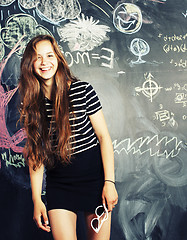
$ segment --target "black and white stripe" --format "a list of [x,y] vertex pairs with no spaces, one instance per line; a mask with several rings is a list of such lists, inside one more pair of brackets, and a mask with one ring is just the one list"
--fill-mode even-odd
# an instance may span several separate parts
[[[79,153],[89,149],[97,145],[98,144],[98,140],[94,132],[92,125],[90,121],[89,116],[99,111],[102,107],[97,95],[94,89],[89,83],[80,81],[76,81],[71,84],[69,92],[70,103],[72,107],[70,111],[69,119],[71,127],[72,134],[70,138],[72,144],[73,154]],[[50,100],[46,99],[45,103],[46,109],[47,120],[50,122],[53,118],[53,106]]]

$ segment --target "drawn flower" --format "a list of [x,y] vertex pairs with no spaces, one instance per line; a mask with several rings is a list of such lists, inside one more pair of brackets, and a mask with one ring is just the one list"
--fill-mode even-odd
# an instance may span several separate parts
[[94,48],[100,46],[104,41],[109,40],[109,38],[106,34],[108,33],[106,32],[110,32],[110,28],[107,26],[98,24],[100,20],[94,21],[92,15],[89,20],[89,17],[85,17],[82,13],[82,18],[78,16],[77,20],[73,20],[68,23],[63,27],[61,27],[57,28],[58,33],[61,38],[62,41],[67,42],[69,47],[71,51],[81,51],[81,52],[94,50]]

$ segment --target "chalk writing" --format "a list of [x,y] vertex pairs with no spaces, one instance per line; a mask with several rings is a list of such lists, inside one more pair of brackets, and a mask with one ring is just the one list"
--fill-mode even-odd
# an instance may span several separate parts
[[165,91],[173,91],[177,90],[179,92],[175,93],[175,100],[174,98],[175,103],[180,104],[182,104],[184,108],[185,106],[186,108],[187,100],[187,84],[182,85],[178,83],[174,83],[173,86],[171,86],[167,88],[165,88]]
[[187,106],[187,94],[183,93],[176,93],[175,102],[176,103],[182,104],[184,108],[185,107]]
[[68,52],[65,52],[64,54],[68,63],[69,67],[73,66],[74,63],[77,64],[81,63],[90,65],[92,64],[91,59],[96,60],[101,60],[100,66],[112,69],[113,68],[114,60],[114,51],[110,49],[106,48],[101,48],[101,53],[102,55],[94,53],[85,52],[81,53],[80,52],[76,52],[76,56],[74,57],[72,53]]
[[178,45],[174,45],[174,46],[170,44],[165,44],[163,47],[164,52],[166,53],[171,52],[175,52],[180,53],[178,52],[185,53],[186,53],[187,50],[185,42],[184,44]]
[[160,34],[159,33],[158,37],[163,39],[165,41],[173,42],[178,41],[182,41],[186,39],[187,37],[187,33],[183,35],[183,34],[178,35],[174,34],[171,36]]
[[172,87],[167,87],[169,88],[165,88],[165,91],[172,91]]
[[173,67],[180,67],[184,69],[187,68],[187,60],[181,59],[178,61],[173,60],[175,59],[171,59],[170,63],[173,65],[175,66]]
[[173,88],[175,88],[173,89],[177,88],[177,90],[182,90],[187,91],[187,84],[184,84],[182,87],[179,83],[175,83]]
[[155,80],[152,79],[154,78],[151,73],[147,73],[145,74],[144,75],[144,76],[146,80],[143,84],[142,87],[136,87],[135,90],[137,92],[137,95],[139,95],[138,93],[140,92],[144,93],[142,94],[147,97],[152,102],[154,97],[159,93],[160,89],[161,89],[163,88],[159,86]]
[[100,20],[94,21],[92,15],[90,18],[86,17],[82,13],[82,18],[78,16],[77,20],[71,20],[70,23],[65,24],[64,27],[59,27],[58,26],[57,31],[61,39],[61,41],[68,42],[68,45],[71,51],[71,52],[76,51],[90,51],[99,46],[105,41],[110,39],[106,35],[107,32],[110,32],[110,28],[107,26],[98,24]]
[[[185,54],[187,51],[187,46],[185,41],[187,37],[187,33],[183,34],[176,34],[168,35],[160,33],[158,36],[158,38],[162,39],[164,44],[163,43],[162,49],[164,53],[169,54],[175,54],[175,56],[177,56],[176,54]],[[173,56],[169,63],[175,67],[181,68],[182,69],[186,69],[187,64],[187,60],[185,58],[181,58],[181,55],[180,57],[180,61],[178,57],[176,61]]]
[[121,3],[120,5],[115,8],[113,15],[113,23],[116,29],[121,32],[127,34],[131,34],[135,33],[139,31],[142,25],[142,15],[141,11],[139,7],[133,4],[129,3]]
[[10,149],[8,149],[8,154],[7,156],[7,152],[1,153],[2,160],[5,161],[6,165],[7,168],[9,165],[14,167],[17,168],[25,167],[25,159],[24,159],[22,154],[16,154],[12,155]]
[[177,89],[178,91],[182,90],[180,91],[187,91],[187,84],[185,84],[182,86],[178,83],[174,83],[173,86],[166,88],[164,89],[167,91],[171,91]]

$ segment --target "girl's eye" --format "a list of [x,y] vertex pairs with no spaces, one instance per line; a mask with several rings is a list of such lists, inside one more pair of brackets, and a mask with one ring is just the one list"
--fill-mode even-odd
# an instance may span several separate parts
[[48,57],[50,57],[50,58],[54,56],[53,54],[49,54]]

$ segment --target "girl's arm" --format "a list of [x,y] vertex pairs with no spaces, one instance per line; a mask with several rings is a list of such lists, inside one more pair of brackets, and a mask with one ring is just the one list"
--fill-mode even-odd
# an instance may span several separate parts
[[[112,143],[107,127],[102,110],[100,110],[94,114],[89,116],[91,122],[98,139],[100,143],[102,159],[104,170],[104,176],[105,180],[109,180],[115,182],[114,167],[114,156]],[[110,211],[112,211],[113,207],[117,204],[118,200],[118,195],[114,183],[107,181],[105,181],[103,191],[102,197],[103,199],[103,203],[107,203],[109,212]]]
[[[34,171],[32,167],[33,166],[29,166],[30,177],[32,193],[32,198],[34,205],[34,211],[33,218],[36,223],[37,226],[42,229],[48,232],[50,231],[50,227],[46,225],[48,225],[48,220],[47,213],[45,205],[42,201],[41,196],[43,179],[44,167],[42,164],[41,166]],[[44,222],[43,224],[42,222],[42,217]]]

